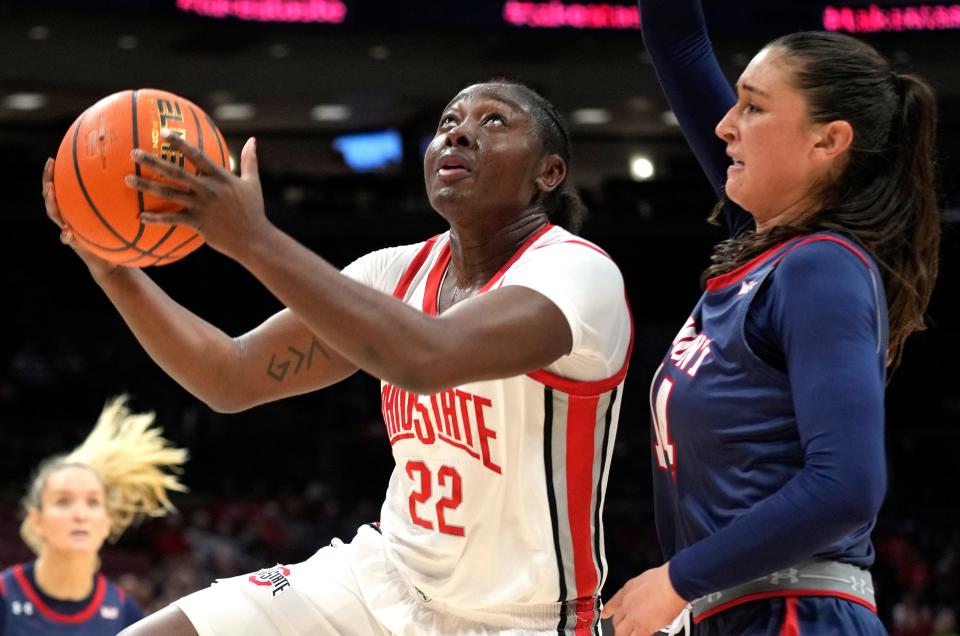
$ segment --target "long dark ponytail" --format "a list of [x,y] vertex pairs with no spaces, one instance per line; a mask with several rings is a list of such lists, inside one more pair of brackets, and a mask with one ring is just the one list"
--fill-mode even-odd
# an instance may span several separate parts
[[937,277],[940,227],[934,158],[937,114],[935,94],[926,82],[915,76],[896,73],[872,46],[847,35],[822,32],[801,32],[778,38],[767,46],[782,51],[792,63],[793,84],[805,93],[812,121],[822,123],[838,120],[849,121],[855,133],[842,174],[819,190],[820,207],[815,213],[791,225],[779,226],[765,233],[749,232],[716,246],[711,265],[704,273],[704,279],[728,272],[773,245],[799,234],[828,230],[844,233],[873,254],[882,274],[888,304],[890,333],[888,358],[893,365],[899,362],[907,336],[925,328],[923,317]]

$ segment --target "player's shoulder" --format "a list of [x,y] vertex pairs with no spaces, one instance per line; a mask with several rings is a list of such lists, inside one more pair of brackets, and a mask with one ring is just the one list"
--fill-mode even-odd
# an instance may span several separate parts
[[572,233],[561,226],[552,226],[532,243],[529,250],[524,251],[523,258],[527,260],[550,260],[567,267],[591,264],[595,267],[615,270],[619,269],[613,259],[607,251],[595,243]]
[[780,258],[774,278],[775,286],[788,287],[797,293],[806,290],[817,297],[829,296],[834,297],[853,294],[874,298],[879,281],[875,273],[876,267],[869,252],[851,239],[834,233],[817,233],[798,239]]
[[830,232],[822,232],[801,237],[795,240],[788,248],[781,259],[781,266],[788,266],[796,268],[817,268],[831,265],[852,266],[869,270],[873,268],[873,257],[865,248],[846,236]]

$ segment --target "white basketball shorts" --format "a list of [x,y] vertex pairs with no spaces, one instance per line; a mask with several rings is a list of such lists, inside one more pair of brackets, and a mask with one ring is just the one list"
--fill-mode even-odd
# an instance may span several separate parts
[[376,526],[361,526],[352,542],[348,544],[335,540],[302,563],[276,566],[253,573],[218,581],[211,586],[173,602],[186,615],[201,636],[426,636],[431,635],[478,636],[556,636],[558,630],[543,623],[540,610],[527,615],[491,616],[488,622],[481,613],[467,617],[425,597],[407,582],[386,556],[382,536]]

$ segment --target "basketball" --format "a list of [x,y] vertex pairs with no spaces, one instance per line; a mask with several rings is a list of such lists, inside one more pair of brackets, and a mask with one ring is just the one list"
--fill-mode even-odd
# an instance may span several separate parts
[[137,192],[123,184],[128,173],[164,181],[154,170],[133,161],[131,151],[138,148],[196,173],[196,168],[160,136],[161,129],[166,128],[200,149],[217,164],[229,170],[229,157],[225,140],[212,119],[193,103],[172,93],[152,88],[118,92],[100,100],[80,115],[63,138],[56,157],[54,184],[57,200],[63,219],[71,228],[80,246],[106,260],[123,266],[138,267],[167,264],[182,258],[203,244],[203,238],[189,226],[144,224],[139,220],[139,212],[178,212],[181,206],[151,195]]

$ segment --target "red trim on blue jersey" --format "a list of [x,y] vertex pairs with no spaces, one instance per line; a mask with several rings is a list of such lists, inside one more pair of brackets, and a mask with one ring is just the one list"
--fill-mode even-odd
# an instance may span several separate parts
[[736,606],[754,601],[775,598],[822,597],[834,597],[860,604],[876,614],[877,608],[868,602],[854,595],[828,590],[775,590],[775,591],[753,594],[740,597],[723,604],[714,607],[696,617],[693,622],[698,624],[710,617]]
[[42,599],[26,577],[21,565],[17,564],[12,569],[13,576],[30,602],[39,610],[42,615],[51,620],[66,624],[79,624],[91,619],[101,605],[106,592],[106,579],[98,573],[95,590],[90,602],[84,609],[77,613],[68,615],[57,612],[45,604]]
[[706,286],[706,292],[714,291],[728,287],[739,282],[751,272],[754,268],[767,259],[790,240],[787,240],[775,245],[752,259],[746,263],[731,271],[721,275],[708,279]]
[[[599,396],[580,397],[570,395],[568,399],[566,430],[566,476],[567,506],[573,558],[576,598],[591,597],[597,592],[598,583],[593,551],[591,527],[591,500],[593,492],[593,463]],[[582,621],[578,615],[577,627]]]
[[414,278],[427,258],[431,249],[438,239],[440,235],[436,235],[425,242],[424,246],[420,249],[411,262],[398,283],[393,293],[394,297],[403,300]]
[[3,580],[2,576],[0,576],[0,596],[5,596],[6,594],[6,586]]
[[837,237],[826,235],[821,236],[814,236],[799,242],[779,256],[776,262],[779,263],[787,254],[803,245],[817,241],[830,241],[845,247],[854,253],[869,270],[870,266],[870,262],[853,244]]
[[[708,279],[705,290],[709,292],[720,290],[740,282],[744,278],[755,268],[779,249],[794,239],[789,239],[770,248],[739,267],[725,274]],[[787,254],[801,246],[815,241],[829,241],[844,246],[855,254],[869,270],[870,262],[855,245],[838,237],[827,235],[814,235],[798,242],[778,257],[776,262],[779,263]]]
[[785,600],[784,618],[779,636],[801,636],[798,621],[797,608],[798,602],[796,597],[790,597]]

